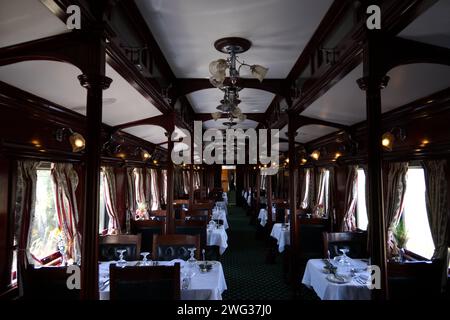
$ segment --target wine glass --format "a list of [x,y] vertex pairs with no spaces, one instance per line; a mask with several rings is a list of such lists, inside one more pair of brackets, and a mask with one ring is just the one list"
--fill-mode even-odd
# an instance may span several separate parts
[[125,259],[124,261],[124,253],[128,250],[124,249],[120,249],[116,251],[118,252],[116,253],[119,253],[119,260],[117,262],[117,266],[120,267],[125,267],[127,263]]
[[151,265],[152,261],[147,259],[147,256],[151,253],[149,252],[141,252],[140,255],[143,256],[142,263],[143,266],[147,266]]
[[342,252],[342,257],[341,257],[344,263],[349,261],[349,256],[348,258],[347,254],[349,251],[349,249],[347,248],[342,248],[338,250]]
[[190,252],[190,257],[187,262],[188,262],[189,271],[189,276],[192,277],[196,274],[196,271],[197,261],[194,256],[194,255],[196,248],[188,248],[188,249]]

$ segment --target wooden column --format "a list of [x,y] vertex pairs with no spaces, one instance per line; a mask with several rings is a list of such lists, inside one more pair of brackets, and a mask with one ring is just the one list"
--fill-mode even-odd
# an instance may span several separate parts
[[193,206],[194,202],[194,166],[195,165],[191,164],[189,170],[189,175],[190,173],[189,180],[190,178],[189,185],[189,209],[191,210]]
[[260,204],[260,194],[261,176],[261,169],[258,169],[256,172],[256,206],[255,211],[256,209],[256,214],[257,216],[259,212],[258,211]]
[[171,127],[167,132],[168,142],[168,146],[167,150],[168,154],[167,161],[167,209],[166,207],[167,215],[167,233],[171,234],[175,233],[175,213],[173,205],[174,197],[174,165],[171,158],[171,154],[174,146],[174,143],[171,138],[172,134],[175,129],[174,123],[168,127]]
[[[266,179],[266,196],[267,210],[268,216],[267,218],[268,224],[271,228],[272,226],[273,221],[272,216],[272,175],[267,175]],[[265,127],[268,129],[267,140],[268,138],[267,144],[268,156],[271,157],[272,155],[272,150],[271,131],[270,133],[271,127],[267,123]]]
[[[190,187],[189,194],[189,210],[193,207],[195,195],[194,178],[194,151],[193,153],[194,147],[194,142],[192,139],[191,148],[191,160],[190,171],[190,176],[189,189]],[[200,192],[201,194],[201,190],[200,188]]]
[[372,290],[372,297],[377,300],[383,300],[388,298],[386,255],[386,233],[383,206],[382,164],[381,125],[381,89],[387,85],[388,78],[384,74],[380,74],[380,70],[383,70],[379,57],[382,46],[377,32],[368,32],[368,40],[364,50],[364,77],[357,81],[361,89],[366,91],[366,104],[368,144],[368,176],[367,180],[368,186],[368,201],[367,206],[369,223],[370,251],[373,265],[379,266],[381,273],[381,290]]
[[91,35],[89,49],[86,53],[88,61],[90,62],[87,73],[83,74],[78,77],[81,85],[87,89],[86,119],[87,123],[86,138],[86,155],[85,162],[86,166],[85,175],[85,193],[84,210],[82,210],[83,231],[82,236],[81,281],[81,299],[98,299],[98,223],[100,184],[100,174],[101,152],[102,141],[101,137],[102,119],[102,98],[103,90],[108,88],[112,80],[105,76],[105,41],[103,37],[99,35]]
[[289,149],[288,153],[289,159],[289,204],[291,229],[291,245],[296,253],[298,248],[298,235],[295,234],[295,230],[297,230],[296,207],[297,181],[297,165],[295,153],[295,139],[296,135],[297,127],[294,115],[290,114],[288,124],[288,139]]

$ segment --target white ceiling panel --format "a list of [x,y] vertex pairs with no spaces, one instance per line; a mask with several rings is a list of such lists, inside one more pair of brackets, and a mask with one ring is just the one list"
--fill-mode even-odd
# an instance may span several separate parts
[[182,78],[201,78],[208,77],[208,66],[211,61],[225,56],[214,49],[213,43],[220,38],[233,36],[246,38],[252,42],[252,46],[249,51],[239,57],[250,64],[260,64],[269,68],[267,78],[285,78],[288,74],[327,11],[333,0],[227,0],[199,0],[195,1],[177,0],[166,1],[158,0],[137,0],[136,3],[176,76]]
[[446,0],[440,0],[425,12],[400,33],[399,36],[413,40],[435,45],[450,48],[450,1]]
[[167,141],[167,137],[165,135],[166,130],[162,128],[163,127],[152,125],[140,125],[142,126],[137,126],[124,129],[123,131],[153,143],[158,144]]
[[[0,80],[28,92],[65,107],[82,114],[86,113],[86,89],[81,86],[77,78],[82,72],[72,65],[65,63],[50,61],[27,61],[0,67]],[[103,122],[112,126],[154,116],[160,115],[162,113],[157,109],[130,84],[111,67],[107,64],[106,69],[106,75],[113,80],[109,89],[105,90],[103,94],[104,99],[103,108]]]
[[[203,123],[203,127],[206,129],[226,129],[229,127],[226,127],[223,123],[228,121],[228,119],[218,119],[217,121],[213,120],[208,120]],[[239,124],[232,128],[233,129],[243,129],[256,128],[258,124],[258,122],[251,120],[247,119],[241,122],[237,121],[235,121]]]
[[358,87],[356,80],[362,77],[362,64],[352,71],[323,95],[309,106],[302,114],[302,115],[338,123],[349,125],[365,120],[365,92]]
[[[275,95],[269,92],[257,89],[246,88],[241,90],[239,94],[241,102],[239,107],[243,113],[264,113],[272,101]],[[210,113],[217,112],[216,107],[220,105],[220,101],[224,98],[224,93],[220,90],[216,88],[211,88],[192,92],[186,96],[196,113]]]
[[[297,130],[297,134],[294,141],[301,143],[307,143],[311,141],[331,133],[337,131],[338,129],[331,127],[320,125],[307,125],[303,126]],[[288,139],[287,135],[288,129],[287,125],[280,130],[279,138]]]
[[69,31],[64,23],[47,9],[39,0],[0,0],[0,47],[3,47],[51,36]]
[[439,91],[450,87],[450,67],[448,66],[433,64],[411,64],[397,67],[388,72],[390,79],[388,86],[382,90],[382,97],[383,113],[432,94]]
[[[436,64],[411,64],[397,67],[387,72],[390,79],[387,87],[382,90],[382,112],[387,112],[394,109],[447,88],[450,87],[450,67]],[[365,96],[365,92],[360,90],[356,82],[362,75],[362,64],[351,72],[305,110],[302,115],[347,125],[351,125],[366,120]]]

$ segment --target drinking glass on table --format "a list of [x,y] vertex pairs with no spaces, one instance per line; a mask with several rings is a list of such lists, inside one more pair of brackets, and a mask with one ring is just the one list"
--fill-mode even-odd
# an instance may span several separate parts
[[149,252],[141,252],[140,255],[143,256],[142,262],[142,266],[150,266],[152,263],[152,261],[147,259],[147,256],[151,253]]
[[119,260],[117,262],[117,266],[120,267],[125,267],[127,263],[125,259],[124,258],[124,253],[128,250],[124,249],[120,249],[116,251],[118,252],[116,253],[119,253]]

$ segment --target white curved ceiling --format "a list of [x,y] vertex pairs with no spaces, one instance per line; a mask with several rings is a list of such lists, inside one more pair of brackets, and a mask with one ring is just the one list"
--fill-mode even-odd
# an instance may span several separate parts
[[[431,64],[411,64],[397,67],[388,72],[390,79],[387,88],[382,90],[382,112],[386,112],[450,87],[450,67],[441,65]],[[350,72],[350,73],[302,112],[302,115],[347,125],[352,125],[366,119],[365,92],[359,89],[356,80],[362,77],[362,64]]]
[[50,12],[39,0],[14,0],[12,1],[2,0],[0,4],[0,47],[3,47],[51,36],[69,31],[61,20]]
[[[308,125],[300,127],[297,131],[297,134],[294,141],[301,143],[307,143],[311,141],[331,133],[337,131],[338,129],[332,127],[320,125]],[[287,125],[280,130],[279,139],[288,139],[287,133],[288,131],[288,127]]]
[[435,45],[450,48],[450,1],[446,0],[440,0],[414,21],[398,35],[399,36],[417,41]]
[[333,1],[329,0],[255,0],[198,0],[194,1],[178,0],[142,0],[135,1],[176,76],[180,78],[201,78],[208,77],[208,63],[225,55],[215,50],[213,44],[217,39],[234,36],[247,38],[253,44],[249,51],[239,56],[249,64],[260,64],[269,68],[267,78],[285,78],[290,71]]
[[[243,113],[264,113],[272,101],[275,95],[269,92],[257,89],[244,88],[239,93],[241,102],[239,107]],[[224,93],[220,90],[216,88],[207,89],[201,90],[190,93],[186,96],[196,113],[210,113],[217,112],[216,108],[224,97]]]
[[[86,89],[81,86],[77,78],[82,72],[72,65],[66,63],[50,61],[27,61],[0,67],[0,80],[11,85],[72,110],[81,114],[85,114],[86,96]],[[162,113],[145,98],[129,83],[110,66],[106,64],[106,75],[113,80],[109,89],[103,92],[104,101],[103,108],[103,122],[109,125],[113,126],[159,115]]]
[[[225,127],[224,122],[230,121],[227,119],[218,119],[217,121],[213,120],[204,121],[203,126],[206,129],[227,129],[226,125]],[[237,125],[232,128],[233,129],[238,129],[236,128],[243,129],[256,128],[258,124],[258,122],[248,119],[247,119],[243,121],[239,121],[235,119],[234,121],[238,123]]]

